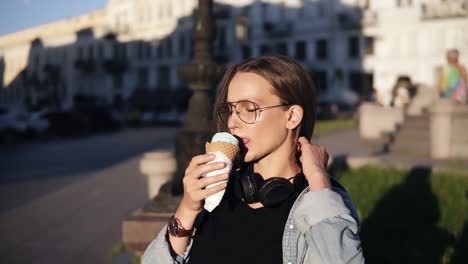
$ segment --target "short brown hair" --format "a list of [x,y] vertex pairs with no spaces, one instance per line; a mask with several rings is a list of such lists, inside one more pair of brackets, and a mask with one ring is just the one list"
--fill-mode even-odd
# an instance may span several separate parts
[[447,51],[446,54],[447,59],[455,61],[457,61],[459,57],[459,51],[456,49],[451,49]]
[[217,111],[227,100],[228,87],[235,74],[239,72],[248,72],[257,74],[265,79],[272,85],[274,94],[278,96],[282,101],[281,103],[298,105],[302,107],[304,111],[302,121],[298,128],[299,129],[297,137],[304,136],[310,140],[313,134],[315,122],[315,117],[317,102],[316,90],[313,82],[307,71],[297,62],[287,57],[280,55],[270,55],[256,58],[249,58],[238,64],[230,66],[226,71],[219,84],[214,109],[214,127],[216,132],[227,131],[226,124],[220,121],[217,115]]

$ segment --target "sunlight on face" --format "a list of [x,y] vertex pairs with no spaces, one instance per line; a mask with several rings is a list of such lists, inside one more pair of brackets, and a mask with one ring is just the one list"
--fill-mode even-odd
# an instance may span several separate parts
[[[287,117],[286,108],[278,107],[261,112],[257,122],[254,124],[247,124],[243,122],[233,113],[229,119],[228,126],[231,133],[241,138],[247,151],[244,161],[247,162],[260,159],[266,156],[277,152],[278,148],[284,143],[288,132],[286,125]],[[244,72],[239,72],[234,76],[229,85],[227,97],[227,102],[234,102],[242,100],[249,100],[256,103],[260,107],[282,104],[280,98],[273,93],[273,88],[269,82],[262,77],[254,73]]]

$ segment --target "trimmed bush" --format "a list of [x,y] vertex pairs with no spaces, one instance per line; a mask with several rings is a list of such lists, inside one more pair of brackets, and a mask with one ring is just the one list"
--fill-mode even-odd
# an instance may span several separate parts
[[468,174],[446,173],[434,173],[428,168],[415,168],[408,171],[389,168],[367,166],[359,169],[343,172],[336,175],[351,195],[361,220],[361,237],[366,263],[468,263]]

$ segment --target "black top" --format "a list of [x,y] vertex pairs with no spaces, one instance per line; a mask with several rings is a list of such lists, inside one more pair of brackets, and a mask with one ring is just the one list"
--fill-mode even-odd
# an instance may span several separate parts
[[264,208],[253,209],[238,198],[227,191],[220,205],[211,213],[205,213],[193,241],[193,246],[191,250],[190,264],[197,263],[244,263],[282,263],[282,239],[285,225],[291,208],[294,202],[300,193],[307,185],[304,175],[300,173],[295,178],[294,182],[295,190],[293,194],[276,208]]

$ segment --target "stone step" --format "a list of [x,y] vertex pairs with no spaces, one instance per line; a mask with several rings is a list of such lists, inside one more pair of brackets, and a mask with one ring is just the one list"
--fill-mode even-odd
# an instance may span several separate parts
[[365,140],[360,141],[372,150],[370,151],[376,152],[380,152],[384,151],[384,149],[388,141],[381,138],[377,139],[367,140]]
[[406,116],[405,119],[405,123],[406,121],[411,122],[419,122],[417,121],[429,122],[430,118],[430,115],[428,114],[424,114],[422,115],[410,116]]
[[421,140],[405,139],[397,138],[394,143],[390,146],[390,150],[396,152],[421,156],[426,156],[430,155],[430,142],[427,140]]
[[426,142],[429,142],[430,138],[430,131],[425,129],[421,129],[409,128],[405,127],[396,133],[395,138],[398,139],[412,139],[418,141],[418,140],[422,140]]
[[404,128],[404,127],[420,129],[428,129],[430,128],[430,124],[429,120],[419,119],[415,119],[413,120],[405,120],[405,121],[400,127],[400,129]]
[[422,138],[414,138],[400,137],[396,137],[394,140],[393,144],[398,144],[415,145],[419,146],[421,145],[425,145],[429,146],[430,144],[429,140],[426,140]]

